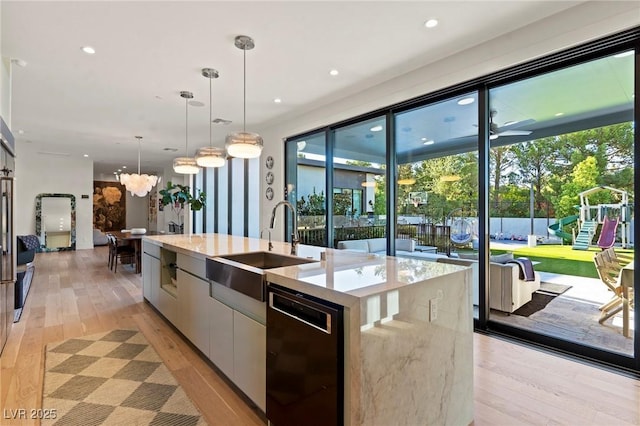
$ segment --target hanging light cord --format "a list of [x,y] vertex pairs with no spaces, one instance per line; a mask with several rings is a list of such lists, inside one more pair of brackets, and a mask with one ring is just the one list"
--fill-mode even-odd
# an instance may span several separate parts
[[188,157],[188,101],[189,97],[185,97],[185,110],[186,114],[185,131],[185,157]]
[[212,148],[212,80],[213,76],[209,76],[210,95],[209,97],[210,103],[209,126],[209,130],[210,148]]
[[137,138],[139,143],[138,156],[138,175],[140,175],[140,163],[141,153],[140,155],[141,149],[141,140],[142,138],[138,136]]
[[243,48],[243,132],[246,133],[246,54],[247,46],[245,41],[245,44]]

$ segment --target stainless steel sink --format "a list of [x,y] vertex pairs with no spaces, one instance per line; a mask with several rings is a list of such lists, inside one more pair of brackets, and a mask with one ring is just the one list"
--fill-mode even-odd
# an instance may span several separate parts
[[260,301],[266,301],[266,270],[281,267],[318,262],[315,260],[263,251],[217,256],[206,260],[206,268],[207,278]]

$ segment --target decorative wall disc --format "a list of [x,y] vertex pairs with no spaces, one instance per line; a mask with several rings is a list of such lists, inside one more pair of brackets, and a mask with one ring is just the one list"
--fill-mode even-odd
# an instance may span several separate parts
[[274,176],[273,172],[269,171],[266,175],[266,183],[270,185],[273,184],[274,180]]
[[265,197],[266,195],[267,200],[272,200],[274,196],[274,192],[272,188],[270,187],[269,186],[266,190]]
[[265,161],[265,164],[268,169],[272,169],[274,164],[274,160],[272,156],[268,156]]

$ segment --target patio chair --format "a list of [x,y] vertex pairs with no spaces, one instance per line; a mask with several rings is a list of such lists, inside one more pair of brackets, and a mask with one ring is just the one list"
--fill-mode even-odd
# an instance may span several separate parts
[[620,261],[613,247],[602,250],[602,256],[612,269],[617,270],[616,275],[618,275],[623,266]]
[[622,310],[623,308],[622,287],[620,286],[618,276],[620,272],[619,263],[611,261],[609,255],[604,252],[599,252],[594,257],[594,262],[599,278],[614,294],[611,300],[599,307],[602,312],[598,321],[601,324],[608,319]]

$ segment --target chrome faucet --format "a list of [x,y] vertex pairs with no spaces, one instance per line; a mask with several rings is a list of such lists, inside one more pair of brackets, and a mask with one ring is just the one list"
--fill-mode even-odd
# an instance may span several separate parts
[[271,228],[262,228],[260,232],[260,239],[262,239],[263,231],[265,231],[266,230],[268,234],[268,251],[272,251],[274,247],[271,240]]
[[277,203],[274,207],[272,211],[269,229],[273,229],[275,224],[275,217],[277,208],[281,205],[283,205],[287,207],[291,210],[293,219],[293,227],[291,247],[291,254],[296,256],[297,252],[297,245],[299,242],[299,236],[297,226],[297,214],[295,209],[289,201],[284,200]]

